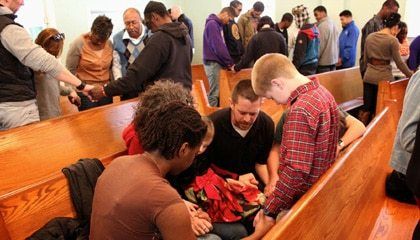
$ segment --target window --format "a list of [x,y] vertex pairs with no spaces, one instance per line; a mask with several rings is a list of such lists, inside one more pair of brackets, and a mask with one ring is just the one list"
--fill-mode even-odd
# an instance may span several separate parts
[[418,24],[418,23],[420,19],[418,11],[420,8],[420,1],[418,0],[406,0],[405,12],[405,16],[406,22],[408,26],[408,37],[416,37],[420,35],[420,24]]

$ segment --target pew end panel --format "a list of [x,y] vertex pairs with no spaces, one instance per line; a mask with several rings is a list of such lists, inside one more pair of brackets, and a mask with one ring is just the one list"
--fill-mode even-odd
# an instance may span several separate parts
[[207,92],[208,94],[210,87],[210,86],[203,64],[198,64],[194,65],[191,65],[192,75],[192,83],[194,84],[196,80],[202,80],[204,84],[206,94]]
[[409,80],[408,78],[407,78],[395,81],[380,81],[378,84],[378,90],[377,99],[376,114],[379,114],[386,106],[386,101],[391,100],[396,100],[397,104],[396,104],[398,115],[401,116],[405,93]]
[[195,80],[193,83],[193,87],[192,94],[194,98],[196,106],[195,107],[199,113],[203,116],[207,116],[221,108],[219,108],[210,106],[205,89],[204,84],[202,80]]

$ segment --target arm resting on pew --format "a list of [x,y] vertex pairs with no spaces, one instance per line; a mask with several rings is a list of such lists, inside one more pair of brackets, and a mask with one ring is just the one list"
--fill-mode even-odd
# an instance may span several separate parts
[[338,147],[339,151],[340,151],[357,139],[363,135],[366,130],[366,128],[362,122],[350,115],[349,115],[345,117],[345,122],[347,130],[341,138],[344,144],[340,147],[339,145]]

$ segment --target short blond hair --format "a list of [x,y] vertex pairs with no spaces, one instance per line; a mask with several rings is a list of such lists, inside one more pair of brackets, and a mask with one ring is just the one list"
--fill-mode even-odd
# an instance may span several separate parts
[[285,56],[281,54],[275,53],[270,53],[272,54],[267,54],[257,60],[253,67],[251,76],[252,86],[256,94],[261,96],[268,91],[271,87],[271,82],[272,80],[280,77],[288,79],[292,79],[298,76],[299,73],[291,61]]

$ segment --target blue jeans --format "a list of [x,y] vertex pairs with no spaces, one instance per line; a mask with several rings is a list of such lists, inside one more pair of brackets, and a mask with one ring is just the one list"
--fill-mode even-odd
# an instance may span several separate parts
[[213,233],[220,237],[224,240],[238,240],[248,236],[248,232],[243,224],[236,222],[238,223],[213,223],[213,228],[212,233]]
[[210,233],[208,234],[207,234],[197,237],[197,240],[223,240],[218,236],[214,234]]
[[40,121],[38,109],[35,98],[34,100],[30,100],[18,102],[4,102],[0,103],[0,130],[6,130],[17,127]]
[[220,71],[222,67],[220,64],[214,61],[204,61],[204,66],[206,74],[210,84],[210,91],[208,95],[209,104],[215,107],[219,106],[219,83]]

